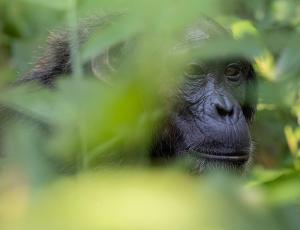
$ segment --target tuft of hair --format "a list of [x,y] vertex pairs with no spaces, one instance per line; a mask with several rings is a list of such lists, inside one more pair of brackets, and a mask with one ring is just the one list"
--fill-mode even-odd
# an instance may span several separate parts
[[[73,31],[69,29],[64,28],[50,32],[47,42],[42,55],[34,66],[32,70],[19,79],[16,83],[18,85],[26,82],[35,81],[49,87],[53,87],[55,82],[57,78],[63,75],[67,75],[72,73],[71,53],[72,45],[71,39],[71,35]],[[97,29],[100,29],[111,24],[117,18],[125,14],[121,12],[116,12],[118,13],[113,13],[99,16],[95,16],[92,18],[85,19],[80,22],[78,28],[75,29],[79,40],[79,44],[82,45],[87,39],[91,33]],[[88,67],[88,63],[83,63],[85,69],[89,68]]]

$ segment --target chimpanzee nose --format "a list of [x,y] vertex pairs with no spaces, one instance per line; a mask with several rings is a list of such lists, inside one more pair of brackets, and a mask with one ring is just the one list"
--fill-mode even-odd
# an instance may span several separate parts
[[220,119],[226,121],[230,121],[232,122],[236,120],[238,116],[239,108],[235,104],[229,97],[221,95],[217,95],[219,96],[216,96],[214,101],[213,102],[213,107],[215,118]]
[[217,112],[220,117],[224,117],[228,116],[229,117],[233,116],[234,110],[233,105],[231,104],[224,104],[218,103],[214,105],[216,106],[215,107]]

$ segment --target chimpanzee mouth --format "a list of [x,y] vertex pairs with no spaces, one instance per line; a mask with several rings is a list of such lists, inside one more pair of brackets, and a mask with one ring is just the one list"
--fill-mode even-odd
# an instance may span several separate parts
[[218,149],[214,150],[208,149],[210,150],[202,149],[197,149],[194,153],[195,156],[208,160],[214,161],[235,162],[240,162],[238,163],[246,162],[249,160],[250,156],[249,152],[245,151],[236,151],[232,149]]
[[191,160],[190,162],[191,166],[191,172],[196,175],[203,174],[201,173],[208,172],[218,170],[224,171],[231,173],[238,174],[242,174],[247,167],[249,162],[250,162],[251,156],[249,152],[237,151],[239,152],[233,151],[199,151],[199,149],[196,151],[189,152],[189,156]]
[[204,158],[210,160],[228,161],[240,161],[238,162],[247,161],[249,158],[249,154],[243,153],[229,153],[231,154],[225,153],[217,153],[219,154],[213,153],[206,153],[200,152],[198,153],[201,158]]

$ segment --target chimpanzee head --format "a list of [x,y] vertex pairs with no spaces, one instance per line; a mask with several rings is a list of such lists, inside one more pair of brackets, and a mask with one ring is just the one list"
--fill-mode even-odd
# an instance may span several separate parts
[[[177,96],[172,110],[168,115],[165,123],[160,128],[160,134],[155,139],[152,150],[152,158],[154,162],[160,162],[171,159],[186,158],[190,159],[192,163],[192,170],[196,171],[197,173],[210,168],[220,168],[242,172],[251,160],[252,144],[249,127],[255,113],[256,104],[255,73],[252,66],[249,61],[243,58],[227,57],[205,60],[196,60],[188,63],[184,72],[184,79]],[[192,48],[199,44],[203,45],[204,40],[212,39],[220,35],[229,34],[224,29],[217,24],[207,19],[195,26],[188,29],[183,44]]]

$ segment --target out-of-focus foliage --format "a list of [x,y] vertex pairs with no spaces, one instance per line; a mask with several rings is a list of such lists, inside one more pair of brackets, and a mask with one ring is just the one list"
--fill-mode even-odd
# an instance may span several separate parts
[[225,178],[210,178],[199,180],[195,178],[190,178],[174,172],[155,171],[147,172],[139,170],[131,171],[109,171],[105,170],[90,174],[85,174],[75,178],[65,178],[50,186],[46,190],[39,193],[24,215],[19,215],[28,200],[18,200],[19,205],[18,210],[10,208],[8,202],[14,203],[15,198],[27,192],[25,187],[20,194],[6,194],[4,205],[8,212],[3,216],[9,220],[14,211],[17,215],[18,222],[8,225],[12,227],[26,229],[128,229],[199,229],[202,225],[207,229],[251,229],[255,227],[261,229],[262,226],[267,226],[273,229],[280,229],[282,223],[271,216],[268,209],[262,199],[263,195],[257,191],[250,191],[246,189],[237,192],[234,187],[239,184]]
[[[30,119],[1,123],[0,196],[0,229],[205,229],[300,229],[300,147],[300,100],[299,96],[300,52],[300,4],[298,0],[266,0],[238,1],[204,0],[174,1],[168,0],[152,1],[130,0],[0,0],[0,100],[2,104],[26,115]],[[164,99],[171,96],[173,87],[180,81],[179,73],[185,60],[192,57],[184,54],[170,55],[170,51],[179,41],[178,34],[188,25],[194,22],[202,13],[213,18],[232,32],[237,41],[233,43],[225,39],[215,40],[207,43],[192,55],[211,57],[222,55],[243,54],[254,60],[259,79],[260,93],[257,117],[254,123],[255,166],[247,178],[237,179],[219,174],[197,178],[184,174],[180,163],[169,169],[150,169],[147,154],[152,132],[164,114],[165,108]],[[41,55],[49,32],[59,28],[69,28],[72,36],[72,61],[75,75],[59,82],[56,91],[40,90],[36,85],[9,89],[5,86],[27,72]],[[83,76],[83,63],[97,56],[108,46],[114,45],[126,39],[134,39],[138,33],[141,37],[137,46],[131,50],[122,63],[119,71],[111,76],[114,80],[111,86],[89,76]],[[117,20],[109,26],[94,31],[89,39],[79,47],[77,33],[71,32],[79,25],[111,14],[116,14]],[[72,174],[62,176],[66,172]]]

